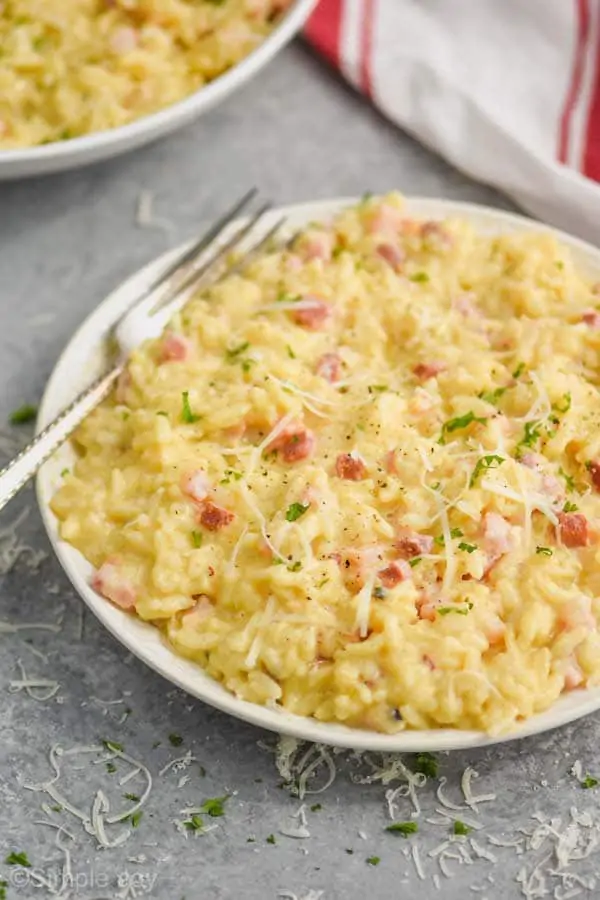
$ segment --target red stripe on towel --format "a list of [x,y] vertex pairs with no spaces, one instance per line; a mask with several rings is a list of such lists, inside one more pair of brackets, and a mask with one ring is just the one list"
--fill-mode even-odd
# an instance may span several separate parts
[[309,40],[330,62],[339,67],[340,59],[340,41],[343,6],[343,0],[323,0],[317,7],[309,19],[305,29],[306,34]]
[[561,163],[567,163],[569,154],[571,120],[581,89],[586,51],[590,30],[589,0],[576,0],[577,24],[577,37],[571,79],[560,122],[559,133],[558,158]]

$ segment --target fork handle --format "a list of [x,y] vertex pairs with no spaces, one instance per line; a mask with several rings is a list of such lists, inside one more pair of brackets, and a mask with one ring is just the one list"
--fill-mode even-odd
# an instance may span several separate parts
[[61,446],[77,427],[108,393],[123,369],[123,365],[119,364],[106,371],[82,392],[50,423],[0,471],[0,511],[7,504],[37,471],[42,464]]

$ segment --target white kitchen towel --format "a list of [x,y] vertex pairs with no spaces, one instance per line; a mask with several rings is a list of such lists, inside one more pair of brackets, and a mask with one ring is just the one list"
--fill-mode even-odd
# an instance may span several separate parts
[[389,118],[462,171],[505,192],[531,214],[600,245],[600,101],[600,0],[321,0],[306,28],[307,39]]

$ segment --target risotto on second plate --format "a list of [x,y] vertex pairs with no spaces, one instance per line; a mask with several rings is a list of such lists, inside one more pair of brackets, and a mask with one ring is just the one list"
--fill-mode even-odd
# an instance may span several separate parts
[[60,141],[120,126],[179,101],[232,67],[251,52],[269,33],[293,0],[1,0],[0,5],[0,151]]
[[567,250],[547,233],[480,235],[465,221],[417,221],[407,215],[400,197],[367,198],[329,224],[313,225],[287,249],[275,249],[192,300],[164,335],[135,352],[115,394],[90,416],[75,438],[79,459],[52,501],[64,539],[79,549],[97,569],[92,583],[109,601],[159,626],[177,653],[194,660],[235,695],[258,704],[275,703],[296,714],[384,732],[445,726],[503,732],[554,702],[565,691],[599,682],[600,670],[600,529],[599,291],[577,272]]

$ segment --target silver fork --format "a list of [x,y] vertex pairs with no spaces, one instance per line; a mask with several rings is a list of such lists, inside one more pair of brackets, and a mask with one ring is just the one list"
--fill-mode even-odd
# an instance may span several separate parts
[[[240,212],[247,207],[257,194],[256,188],[248,192],[212,226],[182,251],[136,298],[121,317],[114,322],[106,337],[113,340],[115,348],[114,362],[83,391],[14,458],[0,472],[0,511],[37,471],[40,466],[63,444],[77,427],[106,396],[123,371],[131,351],[145,340],[159,335],[173,315],[186,301],[194,291],[240,269],[273,238],[285,221],[281,218],[259,238],[253,232],[260,232],[262,219],[271,204],[264,204],[246,220],[236,224],[231,235],[225,236],[228,228]],[[229,253],[242,247],[246,240],[248,244],[238,261],[228,266],[223,264]]]

